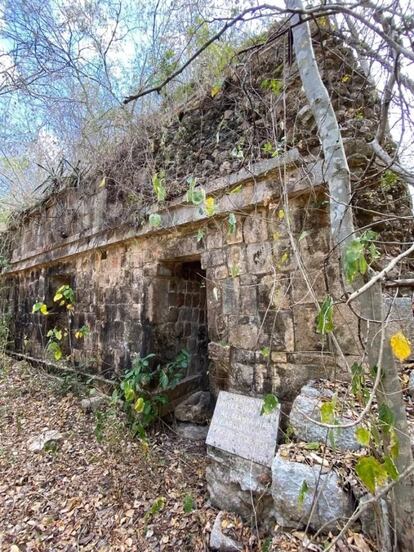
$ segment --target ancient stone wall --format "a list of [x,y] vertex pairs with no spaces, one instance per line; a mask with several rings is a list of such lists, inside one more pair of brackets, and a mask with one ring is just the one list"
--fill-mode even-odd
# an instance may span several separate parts
[[[59,227],[58,218],[50,213],[40,225],[37,215],[25,222],[20,248],[15,248],[8,276],[8,296],[3,304],[9,305],[14,319],[13,333],[15,349],[37,356],[43,356],[47,330],[59,323],[61,314],[53,306],[53,292],[63,283],[69,283],[76,290],[77,302],[72,321],[73,328],[87,324],[92,332],[83,339],[73,341],[74,358],[80,367],[112,377],[128,368],[133,354],[145,355],[154,352],[159,360],[171,360],[183,347],[190,352],[192,359],[187,376],[199,375],[206,384],[208,370],[211,389],[224,389],[259,395],[273,390],[280,398],[291,400],[302,385],[311,378],[329,375],[339,367],[329,342],[315,331],[316,304],[324,298],[328,288],[339,298],[342,293],[334,254],[330,256],[328,209],[325,202],[320,168],[291,152],[287,156],[252,165],[249,171],[243,170],[210,183],[206,190],[216,198],[216,214],[212,218],[182,197],[163,206],[151,206],[146,214],[157,211],[161,218],[160,228],[154,228],[147,224],[135,229],[121,227],[107,230],[100,214],[103,191],[89,197],[91,214],[82,232],[79,223],[68,236],[52,239]],[[338,336],[346,356],[359,354],[359,346],[351,316],[338,305]],[[38,300],[45,301],[53,313],[47,316],[31,313],[32,305]],[[282,206],[281,193],[288,191],[288,205]],[[235,216],[235,224],[229,225],[229,213]]]
[[[304,97],[296,67],[284,65],[284,49],[273,43],[247,57],[237,70],[230,67],[219,94],[194,98],[181,108],[173,108],[169,118],[156,117],[155,129],[143,124],[133,141],[121,145],[106,167],[74,185],[70,177],[55,183],[39,204],[16,219],[8,231],[14,238],[10,266],[2,277],[1,308],[12,316],[13,348],[39,356],[44,354],[47,330],[62,323],[63,314],[54,308],[46,318],[30,312],[38,299],[53,307],[53,292],[64,282],[76,289],[77,303],[71,324],[73,328],[87,324],[92,332],[83,339],[72,341],[74,359],[80,367],[112,377],[130,367],[132,355],[155,353],[159,360],[170,361],[182,347],[188,349],[192,358],[187,375],[209,383],[213,390],[225,389],[260,395],[272,391],[289,401],[307,380],[343,369],[347,359],[359,358],[361,350],[355,317],[346,306],[335,251],[331,251],[328,206],[320,146],[313,117]],[[412,238],[412,223],[389,214],[411,215],[411,202],[405,184],[398,179],[391,187],[382,184],[368,141],[372,139],[380,109],[376,92],[358,68],[351,50],[319,30],[313,34],[316,53],[342,132],[350,168],[357,225],[380,231],[381,263]],[[338,357],[331,341],[315,332],[315,315],[328,290],[335,301],[335,338],[344,353]],[[188,177],[215,200],[214,216],[187,201]],[[163,174],[166,180],[166,201],[157,202],[151,179]],[[159,226],[150,226],[150,215],[158,216]]]

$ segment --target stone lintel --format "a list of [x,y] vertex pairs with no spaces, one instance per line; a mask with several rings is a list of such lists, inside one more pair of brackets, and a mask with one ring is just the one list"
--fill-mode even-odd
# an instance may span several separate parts
[[[279,158],[262,161],[231,175],[215,180],[205,187],[207,195],[214,194],[216,198],[216,216],[224,215],[229,212],[267,203],[273,198],[280,197],[282,191],[278,171],[285,166],[301,165],[290,170],[285,181],[290,198],[299,195],[323,185],[322,162],[304,164],[297,150],[293,149]],[[148,223],[137,229],[127,224],[107,230],[96,228],[92,229],[89,234],[75,234],[62,243],[47,250],[41,250],[26,258],[13,260],[9,269],[2,274],[10,274],[50,263],[114,244],[151,235],[164,233],[174,228],[201,223],[209,218],[200,207],[188,204],[183,196],[170,202],[162,209],[157,206],[151,206],[145,211],[146,216],[157,212],[161,218],[161,225],[155,229]],[[234,193],[226,193],[228,189],[240,185],[244,185]],[[276,173],[276,182],[269,178]]]

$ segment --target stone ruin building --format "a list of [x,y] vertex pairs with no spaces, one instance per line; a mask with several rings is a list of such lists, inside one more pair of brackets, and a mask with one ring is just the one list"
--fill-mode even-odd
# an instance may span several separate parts
[[[219,92],[204,91],[182,105],[179,101],[167,106],[162,121],[144,121],[138,134],[121,144],[116,155],[94,174],[50,178],[48,189],[39,203],[15,218],[7,234],[10,241],[10,261],[2,276],[1,305],[10,318],[12,350],[34,358],[44,358],[45,336],[63,314],[56,308],[47,317],[32,313],[32,305],[39,300],[51,306],[57,287],[68,283],[76,292],[77,302],[72,326],[89,325],[90,334],[72,344],[74,361],[79,370],[115,379],[131,366],[132,355],[154,353],[163,361],[171,360],[184,347],[192,358],[185,378],[179,385],[178,400],[195,390],[210,390],[215,398],[220,390],[255,397],[274,392],[286,412],[304,384],[317,378],[346,377],[345,363],[359,358],[362,351],[357,321],[343,301],[344,291],[335,251],[331,250],[329,211],[322,155],[314,121],[303,92],[295,65],[284,64],[284,47],[272,42],[266,47],[248,54],[240,65],[228,69]],[[412,226],[399,220],[383,221],[382,212],[411,216],[411,202],[405,185],[399,181],[389,188],[382,186],[368,144],[375,134],[380,108],[375,91],[355,62],[351,51],[319,30],[312,34],[322,75],[329,90],[341,128],[352,175],[356,221],[359,227],[370,225],[380,233],[382,241],[402,242],[412,240]],[[330,339],[314,330],[318,305],[328,293],[338,302],[335,312],[335,335],[344,355],[338,355]],[[216,478],[211,492],[218,494],[217,485],[227,492],[236,485],[222,465],[234,462],[217,451],[210,476]],[[188,200],[187,191],[192,182],[214,201],[214,214]],[[150,179],[164,170],[168,198],[158,203]],[[383,245],[384,258],[395,253],[397,245]],[[244,512],[243,498],[238,497],[231,506]],[[150,216],[156,214],[157,225],[151,224]],[[411,298],[401,297],[403,308]]]

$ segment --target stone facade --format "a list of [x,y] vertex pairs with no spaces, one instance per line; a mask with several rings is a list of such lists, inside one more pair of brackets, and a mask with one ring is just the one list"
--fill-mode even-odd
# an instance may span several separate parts
[[[51,180],[49,191],[39,204],[15,219],[7,234],[14,239],[10,265],[1,275],[0,312],[11,318],[11,349],[37,357],[44,356],[47,330],[64,323],[65,312],[55,306],[47,317],[32,313],[32,305],[40,299],[52,307],[54,291],[62,284],[69,284],[76,290],[77,302],[71,327],[87,324],[92,332],[84,339],[72,341],[74,359],[80,368],[114,378],[130,366],[133,354],[156,353],[156,361],[169,361],[184,347],[192,356],[187,375],[217,393],[221,389],[259,396],[272,391],[289,403],[307,381],[344,370],[346,363],[360,358],[361,347],[356,317],[344,303],[344,291],[335,251],[331,250],[328,202],[320,146],[315,124],[295,68],[285,66],[284,49],[272,42],[272,46],[247,55],[237,68],[228,68],[218,95],[202,94],[183,105],[166,105],[154,119],[155,129],[145,120],[132,145],[126,140],[97,172],[80,179],[71,175]],[[384,250],[381,263],[400,251],[399,243],[407,243],[412,238],[413,224],[390,215],[410,216],[412,207],[406,184],[400,180],[386,192],[378,181],[379,167],[371,165],[369,141],[373,139],[381,108],[374,88],[359,70],[352,50],[319,28],[312,29],[315,53],[340,126],[350,170],[356,226],[380,231],[380,243],[391,240]],[[335,336],[343,354],[325,337],[315,332],[315,315],[328,290],[335,301]],[[214,216],[187,201],[188,177],[202,185],[207,197],[215,198]],[[155,174],[166,176],[166,201],[156,204],[152,181]],[[265,85],[270,78],[287,87],[277,94]],[[160,223],[155,227],[148,222],[153,214]]]
[[[324,196],[320,165],[308,164],[294,149],[285,156],[258,163],[231,175],[210,182],[206,188],[207,196],[215,196],[216,214],[211,218],[198,207],[187,203],[184,196],[169,202],[161,208],[155,204],[142,213],[142,224],[110,227],[114,215],[109,191],[96,186],[87,196],[71,188],[29,213],[19,228],[19,246],[14,249],[10,268],[3,278],[3,306],[12,310],[14,349],[38,357],[43,355],[47,330],[57,325],[63,313],[55,312],[45,317],[31,312],[33,304],[39,299],[52,307],[54,290],[65,282],[76,290],[77,301],[72,327],[88,324],[91,331],[87,338],[73,342],[74,358],[80,367],[114,378],[130,366],[132,354],[155,353],[160,360],[171,360],[183,347],[189,351],[192,359],[187,376],[198,376],[216,392],[221,389],[256,395],[274,391],[281,399],[291,400],[303,384],[311,379],[328,376],[338,368],[330,344],[315,331],[316,301],[321,301],[329,288],[341,294],[335,258],[329,255],[329,218]],[[351,315],[343,309],[339,338],[347,355],[358,355],[359,343]],[[151,212],[160,214],[161,225],[155,229],[147,221]],[[289,198],[288,205],[282,207],[281,196],[285,187]],[[236,226],[228,224],[229,213],[235,216]],[[282,178],[281,167],[288,171]],[[118,217],[119,205],[113,205]]]

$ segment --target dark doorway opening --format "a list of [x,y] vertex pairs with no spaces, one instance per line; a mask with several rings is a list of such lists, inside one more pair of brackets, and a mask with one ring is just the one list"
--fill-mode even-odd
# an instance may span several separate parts
[[202,388],[208,386],[207,370],[208,366],[208,337],[207,314],[206,287],[205,271],[201,268],[200,260],[182,260],[164,261],[160,266],[159,277],[162,282],[158,289],[165,297],[159,297],[159,308],[165,312],[159,313],[158,320],[155,329],[155,351],[162,359],[171,360],[184,348],[190,355],[190,360],[186,377],[200,375]]

